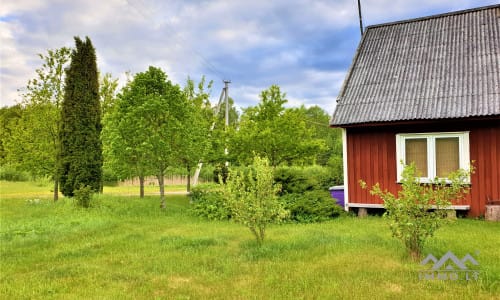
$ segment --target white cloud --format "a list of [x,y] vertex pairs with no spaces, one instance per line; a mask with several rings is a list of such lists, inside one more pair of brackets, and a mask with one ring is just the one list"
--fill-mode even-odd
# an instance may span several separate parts
[[292,50],[290,51],[283,51],[278,53],[278,54],[271,57],[264,57],[257,63],[261,69],[261,70],[266,71],[270,71],[270,70],[274,71],[285,68],[289,68],[291,66],[296,66],[300,60],[304,58],[304,53],[299,50]]
[[0,5],[0,16],[8,16],[14,14],[15,14],[26,11],[30,11],[35,10],[45,5],[44,1],[34,0],[4,0],[6,1],[2,1],[2,5]]
[[0,39],[1,43],[0,52],[0,103],[2,106],[9,105],[21,100],[17,90],[26,85],[28,78],[28,74],[35,73],[28,63],[32,60],[24,51],[21,51],[16,42],[15,35],[18,34],[22,34],[22,28],[18,23],[14,22],[7,23],[7,22],[0,21]]
[[289,102],[290,106],[298,106],[305,103],[306,107],[317,105],[321,107],[329,113],[333,113],[336,97],[345,77],[346,73],[345,71],[322,71],[309,69],[297,74],[301,79],[291,83],[287,83],[282,86],[282,90],[286,92],[289,98]]

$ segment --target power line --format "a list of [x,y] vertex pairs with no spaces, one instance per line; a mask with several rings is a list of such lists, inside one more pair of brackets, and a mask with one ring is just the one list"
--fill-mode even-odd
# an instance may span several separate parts
[[329,124],[326,124],[313,121],[306,119],[302,120],[305,121],[307,123],[318,125],[318,126],[329,127]]
[[356,1],[358,2],[358,10],[359,20],[361,36],[363,36],[363,28],[362,17],[361,4],[360,0]]
[[[177,44],[184,48],[186,48],[200,58],[202,62],[208,69],[208,70],[221,79],[223,82],[225,77],[223,73],[218,70],[207,58],[194,48],[190,47],[186,40],[180,35],[175,33],[172,29],[168,27],[166,22],[164,28],[170,33],[170,35],[182,42]],[[126,0],[127,4],[140,14],[144,19],[149,21],[153,19],[153,13],[146,8],[142,4],[140,8],[133,4],[130,0]]]

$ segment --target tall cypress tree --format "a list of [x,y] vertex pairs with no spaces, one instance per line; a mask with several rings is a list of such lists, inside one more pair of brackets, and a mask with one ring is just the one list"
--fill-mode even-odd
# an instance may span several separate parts
[[89,38],[83,42],[79,37],[75,37],[76,48],[72,51],[70,67],[66,69],[66,77],[64,99],[62,105],[62,111],[60,135],[60,189],[64,196],[73,196],[75,190],[85,186],[90,186],[93,191],[98,192],[101,184],[103,159],[100,135],[102,126],[100,118],[101,114],[100,110],[98,74],[95,50]]

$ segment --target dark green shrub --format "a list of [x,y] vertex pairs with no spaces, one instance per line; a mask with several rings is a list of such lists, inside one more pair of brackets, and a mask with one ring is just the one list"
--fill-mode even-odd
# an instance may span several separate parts
[[290,219],[295,222],[306,223],[325,221],[338,216],[344,212],[341,207],[335,204],[335,200],[330,195],[328,191],[321,191],[317,190],[315,191],[308,191],[302,194],[295,193],[283,195],[280,199],[284,205],[286,209],[290,211]]
[[208,164],[204,164],[202,168],[201,169],[199,176],[199,180],[205,182],[215,182],[214,180],[215,178],[214,177],[215,167],[212,165]]
[[16,182],[29,181],[29,177],[30,178],[28,173],[23,171],[19,171],[14,168],[10,166],[1,166],[0,169],[0,180],[12,181]]
[[307,191],[319,190],[320,191],[327,191],[329,187],[334,184],[334,175],[329,168],[320,166],[308,166],[306,167],[278,167],[275,172],[275,181],[282,185],[281,195],[295,193],[303,193]]
[[226,183],[227,178],[229,173],[229,171],[228,167],[224,164],[217,164],[213,172],[213,179],[215,183],[220,183],[219,177],[220,178],[222,178],[223,183]]
[[94,191],[91,187],[87,185],[88,186],[80,186],[80,188],[74,191],[74,198],[76,201],[77,205],[78,205],[85,208],[91,207],[90,206]]
[[103,179],[103,184],[106,186],[117,186],[118,184],[119,179],[117,175],[111,170],[106,168],[103,168],[103,175],[102,173]]
[[308,223],[309,222],[317,222],[324,221],[337,216],[343,212],[341,207],[337,206],[334,199],[330,195],[328,188],[336,184],[339,178],[331,168],[322,166],[312,166],[300,167],[294,166],[292,167],[280,167],[276,169],[275,176],[275,181],[282,185],[281,196],[281,200],[284,204],[286,209],[290,210],[292,221]]
[[334,155],[329,158],[328,162],[328,166],[329,174],[332,180],[331,185],[343,185],[344,181],[343,176],[343,159],[341,155]]
[[209,185],[202,185],[196,186],[191,189],[191,200],[192,204],[191,211],[197,216],[203,217],[212,220],[228,220],[231,216],[229,208],[225,200],[224,199],[222,190],[220,185],[216,184]]

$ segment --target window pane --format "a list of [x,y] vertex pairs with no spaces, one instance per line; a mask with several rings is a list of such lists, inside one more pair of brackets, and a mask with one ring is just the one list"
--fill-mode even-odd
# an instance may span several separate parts
[[423,139],[405,139],[405,160],[406,158],[405,164],[407,165],[413,162],[415,163],[418,173],[420,173],[422,177],[428,177],[427,168],[427,139]]
[[449,173],[455,171],[459,169],[459,137],[453,137],[451,138],[436,138],[436,175],[442,178],[446,177]]

